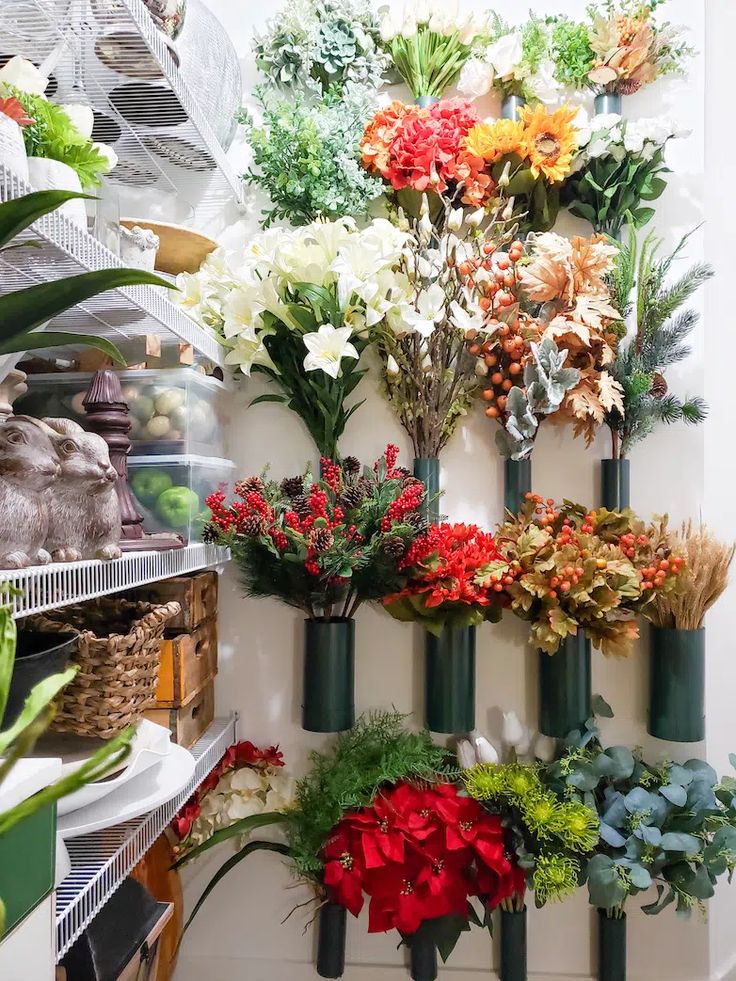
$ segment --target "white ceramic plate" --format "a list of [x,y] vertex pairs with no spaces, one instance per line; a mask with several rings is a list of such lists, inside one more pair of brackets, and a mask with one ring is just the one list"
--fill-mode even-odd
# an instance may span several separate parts
[[[43,758],[60,757],[62,761],[62,775],[66,777],[77,770],[85,763],[100,749],[106,745],[108,741],[64,733],[49,732],[43,735],[37,743],[31,755],[35,758]],[[137,724],[135,735],[131,744],[131,753],[115,772],[119,773],[132,765],[140,751],[148,749],[160,754],[166,753],[170,738],[170,730],[142,718]],[[113,775],[109,774],[105,779],[110,782]]]
[[151,767],[162,761],[170,751],[170,745],[167,741],[164,752],[144,748],[136,753],[132,753],[125,768],[113,777],[108,777],[100,781],[86,785],[74,793],[60,800],[57,806],[57,812],[59,817],[88,806],[106,797],[137,777]]
[[63,839],[73,838],[119,824],[154,810],[174,798],[185,789],[194,774],[195,760],[186,749],[172,743],[169,753],[159,762],[101,800],[66,815],[58,820],[58,831]]

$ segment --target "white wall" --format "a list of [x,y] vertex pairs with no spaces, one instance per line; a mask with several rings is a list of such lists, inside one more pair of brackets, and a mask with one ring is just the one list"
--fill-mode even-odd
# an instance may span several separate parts
[[[668,510],[675,520],[704,513],[724,535],[736,535],[732,501],[723,489],[734,486],[727,413],[734,408],[733,386],[724,360],[733,348],[731,233],[736,215],[731,199],[734,169],[727,152],[734,149],[731,40],[736,29],[731,0],[671,0],[665,11],[671,20],[688,25],[699,54],[686,81],[665,82],[626,101],[627,115],[674,114],[693,134],[672,147],[670,184],[658,207],[656,230],[670,245],[706,218],[708,224],[691,238],[690,258],[706,255],[719,266],[719,279],[701,300],[707,312],[707,346],[699,336],[693,357],[669,376],[672,386],[683,393],[705,392],[714,407],[709,423],[699,430],[672,429],[659,432],[632,454],[632,500],[642,515]],[[280,925],[291,908],[308,897],[273,856],[258,856],[220,884],[186,939],[177,976],[179,980],[305,981],[312,978],[313,931],[302,932],[307,920],[298,913]],[[299,723],[301,624],[299,616],[274,602],[242,600],[231,570],[223,583],[219,708],[240,710],[242,738],[280,743],[292,771],[300,773],[309,750],[327,745],[327,739],[302,732]],[[657,919],[643,917],[631,903],[629,978],[650,981],[694,981],[725,976],[736,948],[729,920],[736,892],[725,897],[721,888],[709,924],[676,920],[670,910]],[[369,608],[359,614],[356,693],[358,710],[393,705],[406,712],[421,708],[419,632]],[[459,431],[443,456],[444,510],[454,519],[490,524],[502,517],[502,467],[493,445],[493,430],[480,412]],[[511,619],[480,631],[478,658],[478,725],[495,732],[499,706],[516,708],[533,726],[536,712],[534,662],[523,623]],[[263,405],[246,412],[247,401],[264,389],[254,379],[239,396],[231,433],[233,454],[243,474],[256,472],[269,460],[276,476],[295,473],[314,453],[300,422],[281,406]],[[591,977],[594,961],[592,917],[583,892],[573,902],[531,913],[529,967],[533,976],[561,980]],[[597,460],[609,453],[604,437],[588,452],[567,433],[545,426],[534,453],[535,488],[546,495],[598,503]],[[669,749],[646,735],[646,657],[643,649],[625,662],[595,658],[594,685],[614,706],[617,718],[606,725],[606,738],[644,745],[653,757]],[[709,750],[714,763],[724,770],[729,747],[736,749],[729,703],[735,677],[728,633],[730,603],[724,602],[711,622],[709,637]],[[406,462],[411,458],[408,441],[369,378],[363,391],[369,400],[350,423],[341,448],[372,461],[389,441],[400,444]],[[406,977],[395,936],[368,936],[364,923],[349,923],[347,976],[357,981]],[[260,27],[277,5],[207,0],[229,30],[241,56],[246,92],[256,79],[248,45],[254,29]],[[479,930],[462,939],[444,975],[464,981],[490,973],[491,951],[487,938]],[[188,873],[188,897],[196,896],[223,854]],[[585,0],[534,3],[535,11],[581,13]],[[524,5],[505,0],[493,6],[512,21]],[[243,170],[244,149],[235,145],[232,159]],[[478,0],[462,0],[465,8],[487,6]],[[562,231],[574,226],[569,218],[561,223]],[[689,755],[672,746],[677,758]]]

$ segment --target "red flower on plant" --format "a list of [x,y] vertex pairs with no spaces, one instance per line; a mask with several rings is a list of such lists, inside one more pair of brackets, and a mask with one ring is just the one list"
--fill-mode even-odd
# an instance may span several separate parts
[[15,97],[9,97],[4,99],[0,97],[0,114],[7,116],[16,122],[18,126],[23,127],[35,124],[34,118],[29,117],[20,101]]
[[356,845],[354,836],[350,832],[349,826],[342,822],[324,847],[323,856],[325,860],[324,873],[324,882],[329,888],[335,901],[349,910],[354,916],[358,916],[363,906],[363,886],[365,870],[360,852]]

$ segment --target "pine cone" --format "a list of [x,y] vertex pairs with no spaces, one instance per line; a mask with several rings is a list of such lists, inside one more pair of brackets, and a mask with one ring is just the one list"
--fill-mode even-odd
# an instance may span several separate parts
[[292,507],[296,514],[302,519],[307,517],[311,514],[308,498],[302,494],[292,499]]
[[403,520],[420,534],[422,534],[426,532],[428,526],[426,517],[423,513],[419,511],[408,513]]
[[668,392],[668,386],[664,377],[660,372],[655,372],[649,395],[650,394],[653,398],[659,399],[664,398]]
[[317,553],[322,553],[328,551],[334,542],[334,537],[332,531],[328,528],[314,528],[310,534],[308,539],[310,547]]
[[207,524],[202,528],[202,541],[206,544],[215,544],[218,540],[218,533],[214,526]]
[[382,549],[385,554],[393,558],[398,559],[404,555],[405,551],[405,543],[399,536],[393,536],[386,539],[382,544]]
[[262,479],[257,476],[252,476],[238,482],[235,486],[235,493],[244,499],[249,492],[262,493],[264,489],[264,484]]
[[290,498],[296,498],[301,495],[303,495],[304,485],[303,477],[301,476],[292,477],[283,479],[280,486],[283,493]]
[[402,485],[402,490],[415,485],[423,483],[419,479],[414,476],[410,474],[403,478]]
[[265,519],[260,514],[252,514],[246,516],[242,521],[240,528],[241,532],[246,535],[256,537],[265,534],[267,526]]
[[353,509],[359,507],[366,497],[361,487],[356,486],[346,488],[341,497],[341,506],[345,509]]
[[342,461],[342,468],[347,474],[354,475],[361,473],[361,462],[354,456],[347,456]]

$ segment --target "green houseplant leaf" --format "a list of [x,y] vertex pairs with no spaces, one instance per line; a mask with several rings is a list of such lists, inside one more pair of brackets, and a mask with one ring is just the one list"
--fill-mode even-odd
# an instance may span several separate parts
[[7,245],[15,236],[29,227],[38,219],[55,210],[68,201],[78,199],[94,200],[93,196],[78,193],[73,191],[52,190],[33,192],[0,204],[0,249]]

